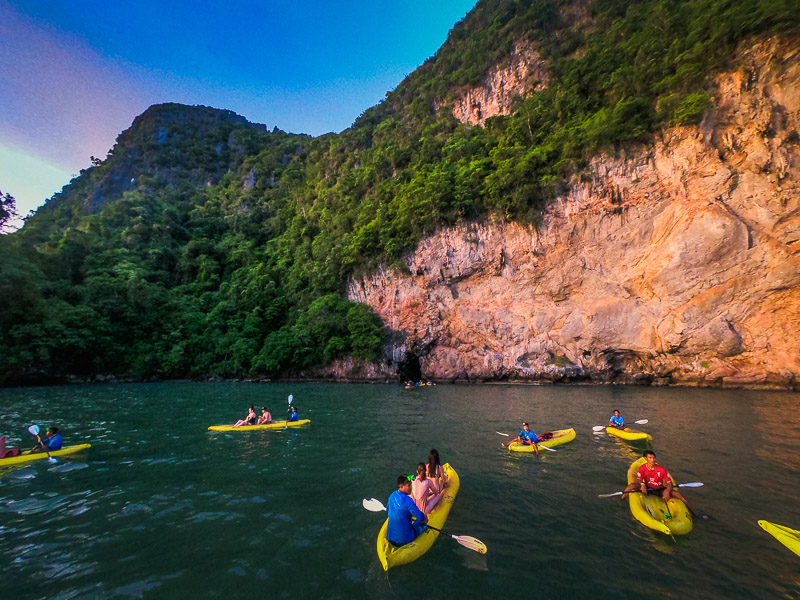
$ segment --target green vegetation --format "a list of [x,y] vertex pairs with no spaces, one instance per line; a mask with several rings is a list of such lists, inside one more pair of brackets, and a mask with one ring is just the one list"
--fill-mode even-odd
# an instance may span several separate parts
[[[0,238],[0,344],[6,351],[0,382],[101,373],[150,377],[279,375],[298,372],[347,354],[371,361],[380,355],[384,337],[379,320],[367,307],[343,299],[345,282],[383,263],[403,267],[403,254],[434,229],[488,214],[536,224],[545,203],[564,189],[567,179],[583,169],[587,157],[621,143],[645,142],[662,127],[698,123],[711,103],[709,77],[729,64],[738,43],[761,33],[797,31],[800,14],[789,0],[596,0],[582,9],[559,0],[483,1],[454,29],[440,51],[344,132],[315,138],[256,127],[229,111],[171,105],[152,106],[120,137],[109,156],[85,171],[35,215],[20,232]],[[515,114],[488,119],[484,128],[458,124],[447,107],[462,86],[479,84],[488,67],[503,58],[520,39],[530,42],[551,71],[547,89],[519,99]],[[573,22],[562,15],[586,13]]]

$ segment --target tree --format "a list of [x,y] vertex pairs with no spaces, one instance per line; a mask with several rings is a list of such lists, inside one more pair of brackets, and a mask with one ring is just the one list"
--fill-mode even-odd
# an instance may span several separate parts
[[4,232],[8,226],[8,222],[18,217],[19,216],[16,210],[16,199],[8,193],[4,193],[0,189],[0,233]]

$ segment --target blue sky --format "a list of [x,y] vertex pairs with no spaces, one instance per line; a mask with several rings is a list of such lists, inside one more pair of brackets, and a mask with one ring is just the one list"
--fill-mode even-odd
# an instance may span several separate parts
[[206,105],[233,110],[252,121],[292,132],[316,135],[345,129],[366,109],[380,102],[389,91],[440,47],[450,30],[474,5],[476,0],[314,1],[260,1],[149,0],[97,2],[82,0],[0,0],[0,81],[3,85],[3,99],[0,103],[0,190],[16,196],[19,213],[25,214],[40,205],[90,162],[90,156],[104,157],[118,134],[151,104],[166,102]]

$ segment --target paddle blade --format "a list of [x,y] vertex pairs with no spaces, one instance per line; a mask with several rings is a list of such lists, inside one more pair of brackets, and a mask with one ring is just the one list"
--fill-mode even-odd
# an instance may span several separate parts
[[646,424],[650,421],[647,419],[642,419],[634,422],[635,424],[644,425],[642,424]]
[[558,452],[554,449],[550,448],[546,446],[539,445],[539,448],[552,452]]
[[48,460],[49,463],[52,464],[58,463],[58,461],[57,459],[53,457],[49,457]]
[[612,493],[608,494],[601,494],[597,496],[601,498],[602,498],[618,496],[623,494],[622,490],[617,492]]
[[32,435],[37,435],[40,433],[40,429],[38,425],[32,425],[28,427],[28,432]]
[[461,545],[482,554],[486,554],[488,550],[486,546],[482,541],[470,536],[452,535],[451,537],[455,540]]
[[382,502],[374,498],[370,499],[363,499],[362,506],[367,510],[371,512],[378,512],[385,511],[386,509]]
[[596,432],[599,431],[603,431],[605,430],[605,426],[594,426],[593,425],[592,430]]
[[700,482],[690,482],[688,483],[684,483],[678,484],[678,487],[683,487],[696,488],[704,486],[704,483]]
[[496,432],[496,433],[502,436],[510,437],[509,436],[509,434],[497,431]]
[[291,405],[293,401],[293,395],[289,395],[288,398],[288,404]]

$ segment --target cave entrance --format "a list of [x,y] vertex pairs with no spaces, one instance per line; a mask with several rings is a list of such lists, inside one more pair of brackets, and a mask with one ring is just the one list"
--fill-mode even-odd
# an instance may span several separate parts
[[421,369],[419,358],[416,355],[408,354],[405,360],[399,363],[399,375],[402,381],[407,381],[409,380],[415,382],[422,380]]

